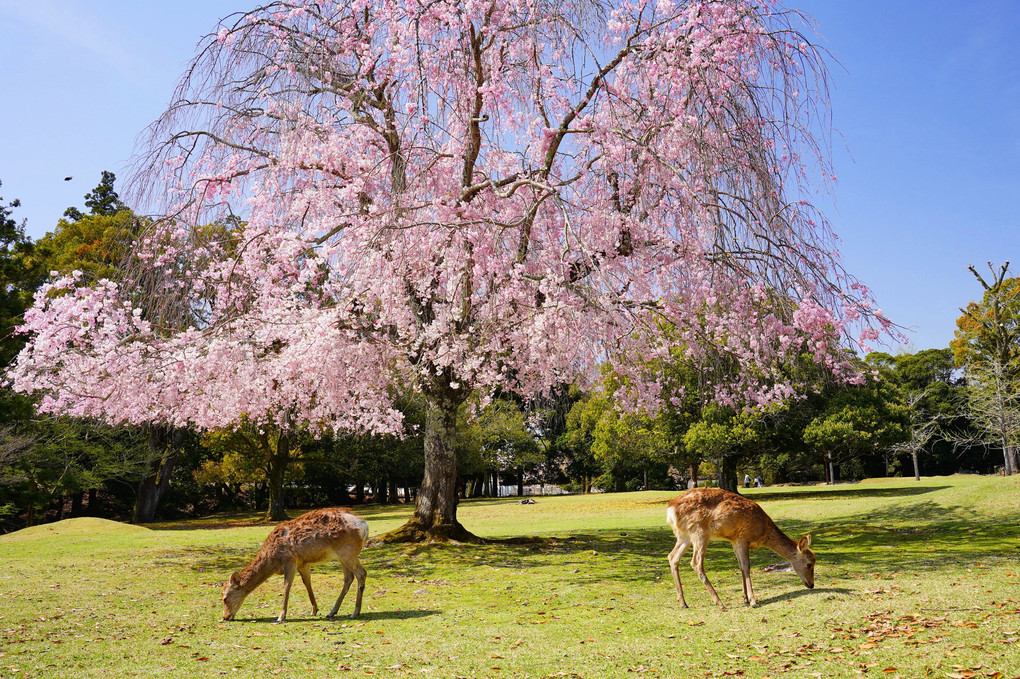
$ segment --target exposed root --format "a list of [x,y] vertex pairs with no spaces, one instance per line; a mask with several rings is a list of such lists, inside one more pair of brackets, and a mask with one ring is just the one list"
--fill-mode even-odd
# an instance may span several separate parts
[[373,539],[369,542],[369,546],[381,544],[410,543],[462,543],[483,544],[487,541],[464,528],[459,522],[448,524],[436,524],[427,527],[413,519],[400,527]]

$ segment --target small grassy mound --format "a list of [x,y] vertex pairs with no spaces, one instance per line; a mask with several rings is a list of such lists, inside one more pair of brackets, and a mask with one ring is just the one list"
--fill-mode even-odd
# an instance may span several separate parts
[[30,538],[64,536],[98,535],[116,533],[149,532],[149,529],[141,526],[93,517],[80,517],[68,519],[53,523],[30,527],[17,531],[5,536],[0,536],[0,540],[15,540],[23,538]]

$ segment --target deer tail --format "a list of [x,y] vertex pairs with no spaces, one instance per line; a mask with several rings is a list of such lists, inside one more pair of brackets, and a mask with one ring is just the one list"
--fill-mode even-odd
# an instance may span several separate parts
[[675,530],[677,523],[677,519],[674,506],[668,505],[666,511],[666,517],[668,525]]
[[366,521],[359,517],[355,517],[354,526],[359,533],[362,540],[362,546],[363,548],[367,546],[369,541],[369,527]]

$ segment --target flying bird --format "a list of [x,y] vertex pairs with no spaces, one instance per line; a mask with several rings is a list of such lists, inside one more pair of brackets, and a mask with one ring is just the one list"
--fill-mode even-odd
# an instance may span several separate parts
[[68,176],[64,178],[64,181],[69,181],[73,179],[73,177],[69,176]]

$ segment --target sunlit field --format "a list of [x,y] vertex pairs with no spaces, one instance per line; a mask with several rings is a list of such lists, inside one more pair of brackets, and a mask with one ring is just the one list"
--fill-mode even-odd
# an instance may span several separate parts
[[[666,558],[673,541],[665,520],[665,503],[674,493],[652,492],[538,498],[535,505],[519,505],[514,498],[462,503],[459,517],[474,533],[494,541],[484,545],[375,546],[361,553],[369,581],[361,619],[313,617],[300,580],[292,591],[288,621],[277,625],[283,578],[272,578],[247,599],[234,622],[221,622],[220,588],[231,572],[246,565],[271,527],[250,517],[230,516],[144,528],[95,519],[76,519],[20,531],[0,538],[0,677],[73,676],[246,676],[602,677],[641,675],[665,677],[1020,677],[1020,478],[957,476],[922,480],[872,480],[852,485],[747,490],[793,539],[810,532],[818,559],[815,589],[809,590],[766,549],[752,553],[752,577],[760,607],[742,605],[739,573],[729,543],[712,543],[706,569],[728,609],[718,610],[686,562],[681,570],[690,610],[677,607]],[[321,608],[328,612],[343,582],[339,563],[314,565],[311,576]],[[375,535],[398,526],[410,512],[408,506],[359,508]],[[343,616],[353,609],[353,592],[340,610]]]

